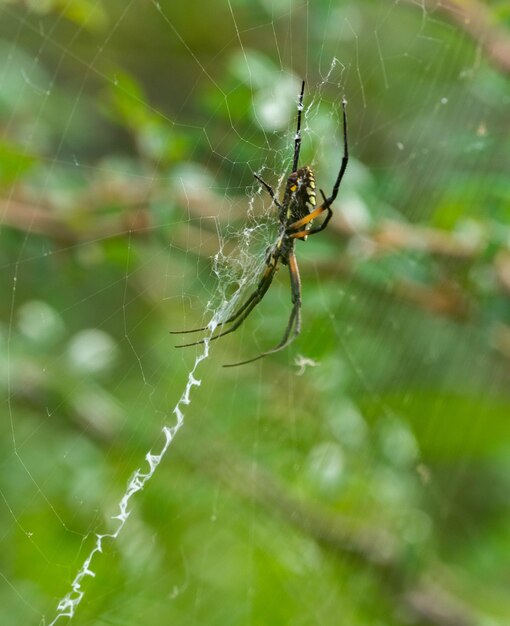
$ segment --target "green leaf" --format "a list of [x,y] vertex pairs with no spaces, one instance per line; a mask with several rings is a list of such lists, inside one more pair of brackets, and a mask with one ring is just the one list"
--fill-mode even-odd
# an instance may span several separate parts
[[17,146],[2,142],[0,145],[0,185],[7,185],[16,181],[18,177],[30,169],[37,160],[35,156],[29,155],[20,151]]
[[100,32],[106,29],[109,21],[107,13],[100,2],[88,0],[67,0],[61,3],[61,13],[70,20],[90,31],[95,32]]

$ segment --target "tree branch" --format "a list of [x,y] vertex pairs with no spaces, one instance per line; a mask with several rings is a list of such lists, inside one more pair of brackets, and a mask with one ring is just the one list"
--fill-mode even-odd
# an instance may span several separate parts
[[264,507],[271,514],[276,514],[286,522],[312,538],[328,550],[342,554],[348,553],[374,568],[381,575],[381,585],[396,597],[402,611],[412,624],[424,620],[432,626],[475,626],[479,621],[465,601],[461,600],[448,591],[439,581],[441,568],[434,568],[419,575],[410,583],[405,573],[404,557],[399,550],[398,541],[382,529],[360,528],[358,520],[353,520],[322,510],[319,504],[307,502],[292,495],[287,486],[280,484],[277,478],[251,463],[247,464],[234,456],[231,449],[227,451],[211,446],[207,454],[196,461],[208,471],[229,485],[234,492]]
[[415,6],[422,8],[424,3],[425,8],[432,11],[437,10],[443,12],[473,39],[484,51],[493,64],[506,73],[510,73],[510,34],[508,30],[498,24],[489,7],[476,0],[423,0],[423,3],[415,0],[407,0]]

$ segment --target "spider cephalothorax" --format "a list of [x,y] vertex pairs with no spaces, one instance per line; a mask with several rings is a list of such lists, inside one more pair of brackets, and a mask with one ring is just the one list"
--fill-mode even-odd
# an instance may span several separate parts
[[[331,205],[336,198],[348,161],[347,121],[346,114],[346,100],[342,100],[344,139],[344,151],[339,172],[330,196],[326,197],[321,188],[322,204],[316,207],[316,186],[314,172],[310,166],[298,168],[301,140],[301,119],[303,106],[304,80],[299,97],[297,127],[295,138],[292,172],[288,177],[282,201],[279,201],[272,187],[255,173],[255,177],[267,191],[278,208],[280,229],[278,237],[266,256],[266,267],[255,290],[237,310],[234,314],[224,321],[221,325],[232,324],[228,328],[211,337],[211,341],[235,331],[243,322],[262,299],[269,288],[280,264],[288,266],[291,284],[291,297],[293,306],[283,338],[277,346],[253,358],[237,363],[226,365],[228,367],[245,364],[281,350],[290,344],[300,332],[301,324],[301,287],[298,267],[294,249],[296,239],[306,240],[308,236],[322,231],[327,225],[332,215]],[[313,226],[313,221],[325,211],[327,215],[318,226]],[[207,327],[185,331],[177,331],[177,333],[191,333],[206,330]],[[198,341],[177,346],[184,347],[199,344],[206,340],[202,339]]]

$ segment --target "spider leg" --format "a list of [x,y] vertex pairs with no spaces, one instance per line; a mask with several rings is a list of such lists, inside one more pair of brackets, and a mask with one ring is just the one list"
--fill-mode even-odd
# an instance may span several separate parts
[[170,334],[182,334],[193,333],[207,330],[207,328],[209,327],[205,326],[204,327],[186,330],[174,331],[169,331]]
[[276,206],[281,209],[283,207],[282,206],[277,197],[272,187],[256,174],[254,174],[254,176],[264,187],[271,197]]
[[348,143],[348,133],[346,109],[347,102],[344,97],[342,101],[343,117],[344,151],[340,169],[330,197],[325,200],[325,205],[329,207],[334,201],[336,199],[341,182],[346,170],[349,158]]
[[271,283],[275,273],[279,266],[279,257],[269,257],[269,263],[266,268],[261,279],[260,279],[256,289],[247,299],[241,307],[229,318],[222,323],[222,325],[233,322],[235,320],[244,312],[257,297],[260,289],[264,287],[266,281],[270,281],[265,289],[267,290]]
[[320,215],[324,210],[328,211],[328,214],[320,226],[304,231],[297,232],[290,235],[291,238],[304,238],[308,236],[322,231],[327,225],[333,214],[331,205],[337,197],[339,188],[347,167],[349,157],[346,106],[347,102],[344,98],[342,101],[343,117],[344,143],[344,151],[339,172],[332,191],[331,195],[327,198],[322,190],[320,190],[324,201],[322,205],[301,219],[291,224],[287,227],[287,231],[301,228]]
[[300,220],[289,225],[288,229],[298,228],[307,224],[325,211],[327,211],[327,214],[325,218],[319,226],[306,230],[306,229],[289,235],[292,238],[303,238],[320,232],[325,229],[333,214],[333,212],[329,205],[322,189],[319,191],[322,195],[324,202],[322,205]]
[[279,344],[272,349],[268,350],[253,358],[243,361],[235,363],[223,365],[223,367],[233,367],[253,362],[266,356],[280,351],[284,349],[291,343],[292,343],[301,330],[301,304],[302,300],[301,291],[301,282],[296,258],[294,253],[290,253],[288,263],[291,286],[291,291],[293,307],[290,315],[284,335]]
[[[236,330],[249,315],[251,312],[262,299],[269,288],[276,272],[279,266],[279,258],[277,257],[272,259],[272,265],[268,265],[255,290],[240,308],[228,319],[220,324],[222,326],[228,323],[235,322],[231,327],[210,338],[209,341],[215,340]],[[178,345],[174,347],[179,348],[202,344],[205,342],[205,338],[197,341]],[[187,332],[194,332],[192,331],[184,331]]]
[[294,151],[292,173],[297,171],[300,152],[301,142],[301,122],[303,106],[303,99],[305,83],[303,79],[301,90],[298,101],[298,107],[297,126],[295,138],[295,142]]

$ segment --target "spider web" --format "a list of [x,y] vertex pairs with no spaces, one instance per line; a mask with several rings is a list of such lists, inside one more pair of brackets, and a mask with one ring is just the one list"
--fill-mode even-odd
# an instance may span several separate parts
[[[264,0],[253,6],[230,0],[198,8],[192,25],[189,8],[166,2],[54,1],[40,3],[0,2],[2,67],[0,71],[2,266],[1,370],[5,388],[1,495],[4,556],[0,564],[1,623],[154,623],[332,623],[365,624],[407,623],[504,624],[510,612],[498,573],[502,559],[494,548],[490,570],[467,547],[490,515],[496,529],[504,504],[470,517],[469,508],[488,504],[464,493],[473,480],[483,490],[485,473],[504,488],[507,392],[508,341],[505,300],[497,286],[506,279],[504,207],[508,198],[499,177],[508,88],[491,55],[489,25],[481,36],[457,3],[399,2],[319,3]],[[314,166],[318,184],[328,195],[342,157],[341,100],[348,99],[351,161],[327,233],[296,247],[304,282],[303,334],[289,351],[227,374],[219,365],[255,355],[279,342],[291,306],[284,275],[235,335],[210,345],[208,339],[257,283],[276,232],[275,207],[252,175],[258,173],[281,195],[292,161],[300,80],[305,79],[301,163]],[[167,331],[207,325],[204,345],[177,352]],[[492,593],[472,593],[480,570],[490,577]],[[483,323],[464,321],[476,299]],[[454,543],[444,527],[457,523],[460,537]],[[479,172],[495,177],[491,193]],[[507,535],[494,531],[494,544]]]

